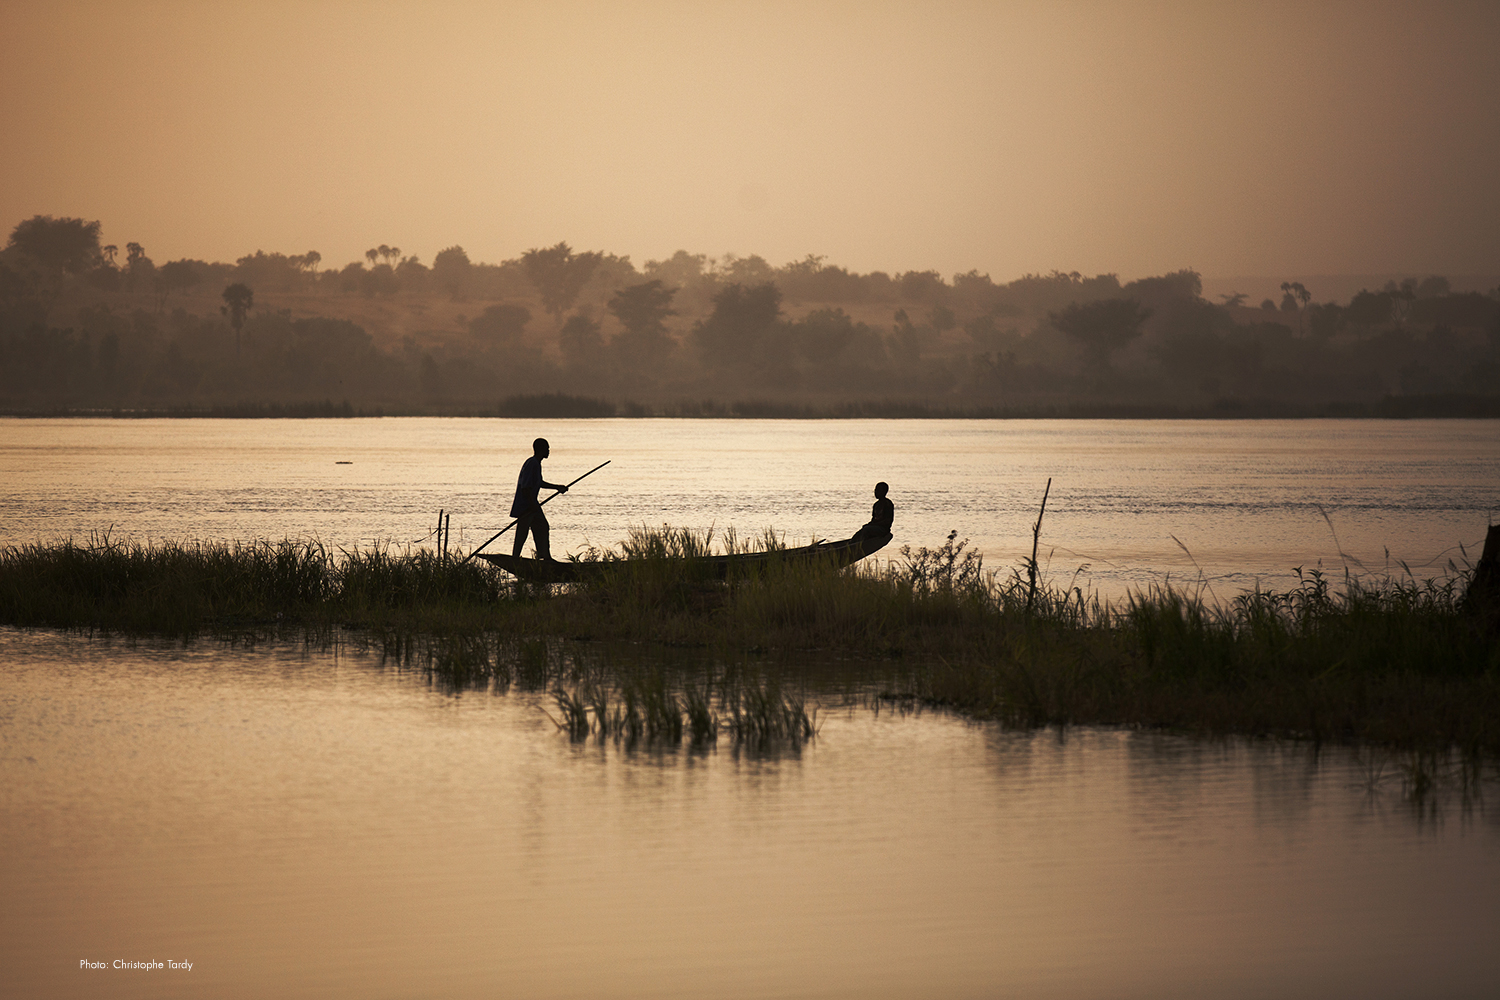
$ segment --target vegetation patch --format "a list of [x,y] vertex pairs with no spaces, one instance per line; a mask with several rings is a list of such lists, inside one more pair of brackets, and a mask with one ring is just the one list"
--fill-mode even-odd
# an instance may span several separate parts
[[[98,538],[0,549],[0,622],[142,634],[237,636],[260,630],[298,630],[315,636],[353,629],[453,686],[512,683],[554,692],[559,724],[571,732],[634,738],[685,732],[787,735],[799,725],[782,688],[693,680],[690,670],[671,680],[641,678],[602,659],[585,671],[561,652],[587,642],[631,645],[657,664],[671,651],[687,649],[701,666],[758,656],[784,662],[862,662],[867,690],[897,701],[934,705],[1015,725],[1088,724],[1167,727],[1186,731],[1274,735],[1492,755],[1500,750],[1500,645],[1492,602],[1464,600],[1475,571],[1463,567],[1441,580],[1328,578],[1315,570],[1286,592],[1255,591],[1218,604],[1183,588],[1157,587],[1116,603],[1031,581],[1024,566],[1005,574],[985,571],[980,556],[952,536],[938,549],[905,549],[885,566],[775,566],[718,582],[685,572],[682,556],[710,552],[714,538],[685,531],[640,529],[616,553],[617,573],[567,587],[525,585],[482,563],[457,561],[426,550],[331,550],[314,542],[137,544]],[[744,550],[741,539],[719,538],[719,549]]]
[[777,266],[757,256],[712,258],[683,250],[638,266],[625,256],[558,243],[497,263],[473,262],[461,246],[447,246],[426,262],[384,243],[341,267],[315,251],[288,254],[258,250],[228,263],[185,258],[156,264],[139,242],[106,243],[100,221],[36,216],[16,224],[0,253],[0,413],[46,415],[62,413],[271,416],[276,405],[289,415],[718,416],[797,418],[850,416],[1277,417],[1327,416],[1492,418],[1500,413],[1500,289],[1430,274],[1359,291],[1336,280],[1282,283],[1280,302],[1235,291],[1205,298],[1201,275],[1188,269],[1122,281],[1118,275],[1054,271],[998,280],[974,270],[945,277],[934,270],[860,274],[813,255]]

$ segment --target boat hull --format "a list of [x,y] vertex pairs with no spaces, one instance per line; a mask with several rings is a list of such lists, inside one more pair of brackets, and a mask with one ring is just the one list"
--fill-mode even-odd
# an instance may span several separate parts
[[[847,539],[776,551],[707,556],[682,560],[684,572],[691,576],[715,579],[726,579],[733,575],[753,574],[769,567],[823,562],[836,568],[847,566],[883,548],[891,539],[891,535],[873,536],[855,536]],[[618,560],[565,562],[522,558],[511,555],[479,553],[476,558],[482,559],[524,581],[540,583],[574,583],[600,579],[611,573],[629,569],[634,561]]]

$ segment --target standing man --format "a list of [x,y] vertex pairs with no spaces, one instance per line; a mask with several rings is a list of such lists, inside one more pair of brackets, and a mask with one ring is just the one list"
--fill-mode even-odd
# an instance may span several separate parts
[[518,520],[512,554],[519,559],[528,533],[533,535],[537,559],[550,561],[550,527],[538,500],[539,491],[544,488],[566,493],[569,487],[546,482],[542,475],[541,462],[550,455],[549,442],[543,438],[537,438],[533,444],[533,455],[523,463],[510,515]]

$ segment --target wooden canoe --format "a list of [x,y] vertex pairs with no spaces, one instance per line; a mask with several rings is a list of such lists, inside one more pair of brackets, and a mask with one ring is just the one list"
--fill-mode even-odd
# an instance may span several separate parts
[[[684,572],[694,576],[723,579],[743,573],[752,573],[768,566],[824,561],[836,568],[847,566],[884,547],[891,539],[890,535],[856,536],[847,539],[776,551],[713,555],[682,560]],[[482,559],[522,580],[539,583],[571,583],[599,579],[611,572],[629,568],[631,562],[627,560],[579,561],[547,561],[517,557],[507,554],[477,553],[476,558]]]

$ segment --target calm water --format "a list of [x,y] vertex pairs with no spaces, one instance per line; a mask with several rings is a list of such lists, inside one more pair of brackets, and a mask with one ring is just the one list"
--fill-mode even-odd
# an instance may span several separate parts
[[[551,726],[536,692],[446,694],[360,650],[131,643],[0,627],[0,994],[33,997],[1209,997],[1492,997],[1500,972],[1500,809],[1441,796],[1436,811],[1413,812],[1392,762],[1340,750],[1111,731],[1017,733],[936,714],[879,714],[814,688],[823,730],[808,746],[763,753],[571,743]],[[548,477],[563,481],[608,458],[614,463],[550,506],[556,549],[615,543],[632,524],[778,528],[794,538],[844,536],[867,518],[873,481],[888,479],[897,508],[896,544],[936,545],[955,528],[1004,569],[1030,550],[1030,527],[1048,475],[1054,479],[1042,541],[1054,575],[1107,593],[1199,572],[1171,537],[1185,543],[1219,592],[1287,581],[1292,566],[1344,566],[1320,504],[1346,553],[1378,573],[1390,553],[1425,574],[1480,540],[1500,501],[1500,423],[781,422],[380,420],[340,422],[0,420],[0,545],[112,531],[132,538],[316,538],[343,545],[423,540],[442,506],[471,544],[503,524],[518,464],[539,432],[553,441]],[[80,970],[80,961],[192,961],[193,971]]]
[[[1021,734],[938,715],[883,714],[825,699],[821,735],[797,751],[629,749],[611,742],[570,743],[543,715],[540,694],[444,694],[368,655],[103,641],[0,629],[0,883],[0,956],[11,996],[236,997],[1320,997],[1491,996],[1500,975],[1500,825],[1493,810],[1448,804],[1418,820],[1392,780],[1370,785],[1371,768],[1347,752],[1105,731]],[[193,971],[79,970],[82,960],[192,961]]]
[[616,544],[633,524],[734,528],[742,535],[773,526],[791,539],[846,537],[868,518],[874,482],[888,480],[897,512],[891,556],[903,545],[937,547],[952,529],[982,550],[991,569],[1010,570],[1026,555],[1045,484],[1052,479],[1040,551],[1055,584],[1077,583],[1110,596],[1169,577],[1189,584],[1202,572],[1221,598],[1254,586],[1290,586],[1295,566],[1399,574],[1402,560],[1420,577],[1437,573],[1482,542],[1487,524],[1500,513],[1500,421],[794,421],[381,419],[336,421],[0,420],[0,545],[101,532],[148,538],[316,538],[341,546],[427,539],[441,507],[451,513],[454,540],[475,545],[504,525],[517,473],[535,435],[551,439],[550,480],[565,482],[608,459],[611,464],[548,506],[555,553]]

